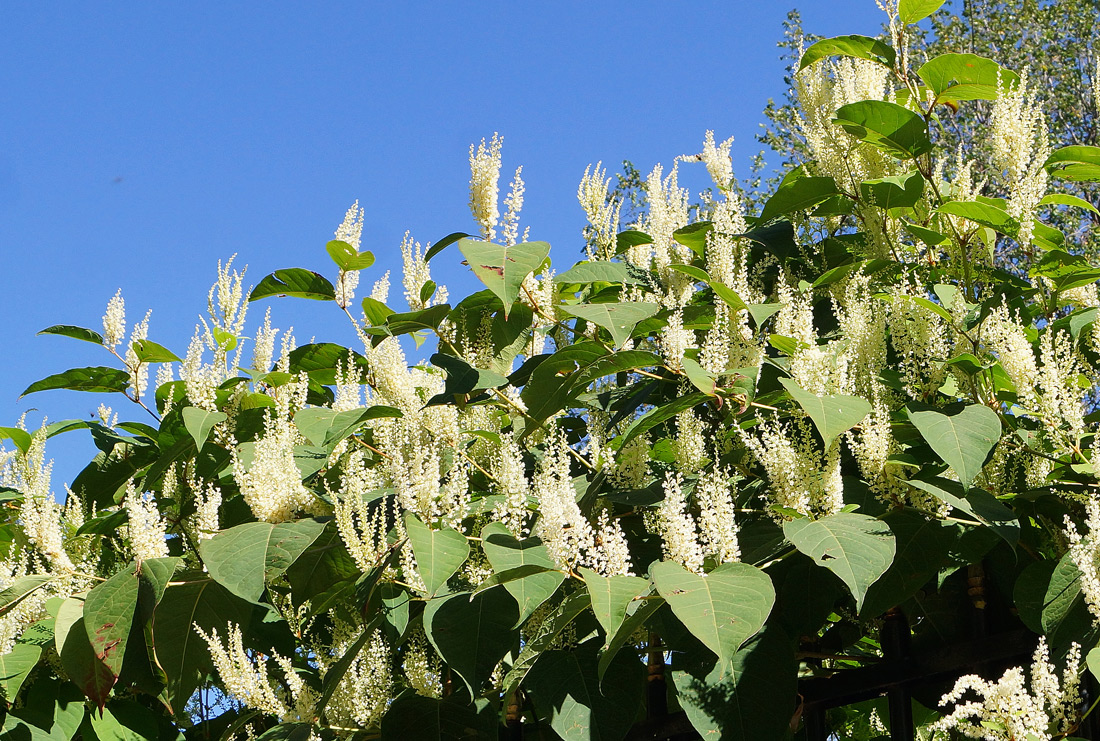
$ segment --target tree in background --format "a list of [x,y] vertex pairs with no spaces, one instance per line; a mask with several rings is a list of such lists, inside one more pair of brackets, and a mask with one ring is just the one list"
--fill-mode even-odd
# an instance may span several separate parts
[[[995,59],[1010,69],[1027,72],[1030,84],[1048,119],[1052,147],[1100,144],[1100,58],[1096,30],[1100,23],[1100,4],[1093,0],[1010,0],[1006,2],[975,0],[952,1],[928,18],[927,26],[914,27],[908,35],[909,55],[917,63],[950,52],[964,52]],[[782,103],[768,102],[758,140],[780,156],[782,172],[807,160],[806,146],[797,124],[797,95],[794,75],[802,50],[820,38],[803,29],[800,14],[793,10],[784,24],[783,38],[778,45],[787,64],[786,86],[788,91]],[[980,178],[989,175],[987,163],[991,145],[984,133],[990,124],[991,104],[979,101],[970,105],[941,110],[940,119],[946,136],[933,137],[940,149],[967,142],[970,151],[978,155],[974,171]],[[1080,249],[1094,256],[1100,249],[1100,218],[1096,214],[1052,206],[1045,217],[1075,239]],[[1069,193],[1095,201],[1098,190],[1094,183],[1082,182],[1070,186]],[[1013,263],[1017,246],[1012,240],[1003,240],[1000,258],[1008,265]],[[773,188],[779,181],[774,177],[770,182]],[[888,42],[888,30],[880,37]],[[757,197],[767,197],[767,189]]]

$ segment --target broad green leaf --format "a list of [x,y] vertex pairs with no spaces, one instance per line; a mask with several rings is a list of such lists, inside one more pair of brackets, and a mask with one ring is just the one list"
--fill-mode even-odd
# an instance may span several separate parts
[[43,651],[42,646],[17,643],[6,654],[0,654],[0,685],[3,689],[5,699],[10,703],[14,702],[23,683],[38,663]]
[[885,101],[865,100],[843,106],[837,110],[836,117],[833,122],[858,139],[886,151],[903,160],[914,158],[930,151],[933,146],[928,136],[924,120],[917,114],[902,106]]
[[427,601],[424,611],[423,622],[425,633],[448,667],[464,681],[472,696],[477,696],[499,662],[516,644],[518,635],[513,628],[517,621],[518,609],[515,601],[504,588],[495,587],[471,596],[466,592]]
[[46,575],[28,575],[19,578],[9,586],[0,592],[0,616],[5,615],[36,591],[53,581],[54,577]]
[[607,670],[618,653],[636,633],[644,628],[651,617],[662,607],[666,604],[665,600],[658,595],[651,595],[640,601],[632,613],[630,608],[627,609],[627,616],[614,634],[607,635],[605,646],[601,654],[598,667],[598,673],[601,683],[605,680]]
[[918,75],[936,95],[935,102],[973,100],[995,100],[999,94],[999,88],[1007,90],[1015,87],[1019,82],[1019,77],[1015,73],[1005,69],[992,60],[971,54],[959,53],[948,53],[939,56],[927,62],[916,71]]
[[197,449],[201,451],[213,427],[227,419],[227,415],[219,411],[209,411],[195,407],[185,407],[181,414],[185,428],[195,441]]
[[68,741],[76,736],[85,718],[85,698],[73,683],[40,676],[25,692],[25,703],[20,707],[11,709],[4,720],[0,738],[15,741]]
[[884,209],[911,207],[919,202],[923,194],[925,181],[921,173],[912,173],[907,175],[891,176],[879,179],[863,181],[860,185],[860,192],[862,200],[873,204],[879,208]]
[[936,209],[939,213],[962,217],[979,225],[984,226],[1010,236],[1015,236],[1019,230],[1019,222],[1003,210],[991,205],[975,201],[950,201],[943,204]]
[[944,462],[952,467],[964,487],[969,487],[981,470],[1001,435],[1001,422],[995,411],[983,405],[954,404],[941,410],[909,411],[909,418],[924,439]]
[[608,330],[616,346],[620,346],[628,340],[638,323],[657,314],[660,309],[660,305],[643,302],[632,302],[630,303],[610,303],[563,305],[559,307],[564,312],[584,319]]
[[526,639],[520,653],[505,676],[503,683],[503,695],[509,698],[523,682],[540,655],[557,644],[559,636],[576,621],[578,617],[587,612],[591,606],[588,593],[584,590],[575,592],[565,598],[537,628],[534,635]]
[[422,310],[409,312],[392,314],[387,317],[385,326],[392,336],[399,336],[424,330],[435,331],[450,312],[452,308],[447,304],[440,304]]
[[181,362],[181,360],[176,354],[159,344],[145,339],[133,342],[132,347],[139,361],[143,363],[158,363]]
[[430,260],[448,246],[464,238],[474,236],[469,234],[460,232],[456,232],[450,234],[436,242],[427,249],[424,257],[425,261]]
[[799,66],[799,72],[820,59],[835,56],[844,56],[860,58],[876,62],[892,69],[895,65],[896,53],[892,47],[876,39],[860,35],[846,35],[832,38],[822,39],[814,43],[803,54]]
[[394,407],[376,405],[371,407],[339,411],[318,407],[303,408],[296,412],[293,419],[294,424],[311,445],[326,448],[335,444],[357,431],[365,422],[376,419],[401,417],[402,413]]
[[609,644],[627,617],[628,608],[635,599],[650,591],[650,584],[645,578],[619,575],[607,577],[598,574],[590,569],[581,567],[580,572],[584,579],[592,604],[592,609],[606,636],[605,647]]
[[194,631],[194,624],[206,631],[217,630],[224,640],[228,624],[247,624],[251,612],[251,608],[214,581],[194,573],[179,580],[183,583],[168,586],[155,610],[152,631],[156,662],[165,673],[167,680],[167,698],[174,711],[179,713],[207,675],[215,673],[207,643]]
[[1086,656],[1086,666],[1095,679],[1100,680],[1100,645],[1091,649]]
[[476,369],[456,356],[440,353],[434,353],[429,360],[434,365],[445,370],[447,374],[444,395],[467,394],[476,391],[500,387],[509,383],[506,377],[489,370]]
[[717,386],[715,377],[710,373],[700,366],[698,362],[686,356],[681,359],[681,363],[684,373],[692,384],[701,392],[709,396],[715,396]]
[[687,264],[671,264],[667,267],[673,271],[689,276],[700,282],[707,283],[710,281],[710,275],[702,268]]
[[547,242],[533,242],[517,244],[511,247],[464,238],[458,241],[459,249],[465,257],[474,273],[482,283],[502,300],[506,318],[519,294],[521,285],[525,278],[540,267],[549,254],[550,246]]
[[896,541],[896,554],[888,570],[868,588],[861,612],[863,618],[872,619],[890,608],[908,599],[937,574],[947,559],[948,550],[952,544],[951,530],[948,524],[939,519],[929,518],[911,509],[897,509],[888,513],[883,519],[893,533]]
[[32,437],[27,431],[14,427],[0,427],[0,441],[10,439],[18,447],[21,452],[26,453],[29,449],[32,443]]
[[708,400],[710,397],[700,392],[696,392],[682,396],[655,408],[636,418],[623,433],[612,441],[612,445],[617,451],[636,437],[673,418],[678,414],[694,407]]
[[713,224],[708,221],[702,221],[689,224],[674,231],[672,236],[675,241],[689,248],[700,257],[704,256],[707,235],[713,230]]
[[[1068,194],[1048,194],[1039,201],[1040,205],[1062,205],[1071,206],[1084,209],[1090,211],[1095,214],[1100,215],[1100,209],[1098,209],[1091,203],[1079,197]],[[1100,162],[1100,155],[1098,155],[1098,162]]]
[[21,397],[40,391],[61,389],[103,393],[124,392],[129,388],[130,376],[125,371],[108,367],[100,366],[97,367],[74,368],[58,374],[51,375],[32,384],[22,392]]
[[[593,341],[585,341],[559,349],[533,370],[521,393],[521,398],[527,406],[527,415],[536,422],[541,422],[567,406],[575,392],[574,387],[577,379],[583,376],[585,371],[597,361],[615,357],[603,346]],[[529,434],[535,427],[528,427],[523,434]]]
[[396,313],[393,309],[391,309],[384,303],[369,296],[363,298],[361,304],[364,316],[370,325],[375,326],[379,326],[383,325],[388,317]]
[[790,641],[777,630],[770,628],[734,654],[729,662],[718,661],[700,649],[674,654],[671,678],[676,690],[678,701],[698,735],[706,739],[728,739],[732,741],[751,741],[787,738],[797,692],[797,665]]
[[744,563],[724,563],[705,576],[694,574],[675,562],[661,561],[650,565],[650,576],[658,592],[666,600],[673,612],[689,631],[724,662],[729,661],[740,647],[761,629],[775,601],[775,592],[770,579],[763,571]]
[[81,601],[69,598],[62,603],[55,625],[55,644],[62,665],[71,680],[92,702],[102,709],[117,678],[116,674],[97,656],[90,639],[90,634],[86,627],[83,612],[84,605]]
[[309,600],[311,612],[316,614],[325,610],[332,601],[337,599],[352,586],[360,571],[346,548],[334,521],[327,524],[323,534],[285,571],[285,576],[291,587],[292,604],[297,608]]
[[843,395],[831,395],[819,396],[806,391],[791,379],[779,379],[791,396],[810,417],[827,447],[831,446],[834,440],[841,434],[862,421],[871,411],[871,405],[865,400],[858,397]]
[[404,694],[395,699],[386,711],[381,722],[381,737],[383,741],[448,741],[466,739],[472,740],[485,738],[485,730],[480,723],[474,708],[471,704],[454,697],[441,699],[412,694]]
[[1047,637],[1048,644],[1055,655],[1061,650],[1068,648],[1071,641],[1088,644],[1096,641],[1096,629],[1081,588],[1081,574],[1074,562],[1070,553],[1065,553],[1054,568],[1044,596],[1041,617],[1042,631]]
[[139,579],[136,567],[130,566],[118,572],[106,581],[97,585],[89,592],[84,604],[83,615],[84,625],[96,656],[111,672],[117,678],[121,670],[139,593]]
[[95,344],[103,344],[104,340],[101,334],[90,329],[72,325],[53,325],[38,332],[37,334],[50,334],[64,336],[85,341],[91,342]]
[[719,281],[711,281],[708,284],[715,294],[732,309],[735,311],[748,310],[748,307],[735,291]]
[[616,352],[594,361],[576,376],[576,385],[582,388],[587,387],[591,382],[609,375],[639,369],[660,367],[664,361],[654,353],[638,350]]
[[419,294],[420,301],[426,304],[435,294],[438,287],[434,281],[428,279],[421,287]]
[[417,567],[430,596],[435,596],[453,574],[459,569],[469,556],[470,548],[465,536],[452,528],[446,527],[436,530],[431,529],[410,512],[406,512],[404,519],[409,538],[416,560]]
[[522,540],[517,539],[504,524],[497,522],[488,524],[481,530],[482,546],[485,554],[497,575],[526,566],[537,566],[549,570],[542,573],[535,573],[504,583],[505,588],[519,605],[519,616],[516,627],[529,617],[538,607],[555,593],[566,577],[552,559],[548,550],[539,538],[533,536]]
[[905,229],[918,239],[927,245],[933,247],[945,244],[949,241],[948,237],[942,233],[913,224],[904,223]]
[[249,522],[220,532],[213,537],[200,543],[199,551],[211,577],[234,594],[247,601],[257,603],[264,591],[266,582],[284,573],[293,563],[317,538],[326,525],[314,518],[275,524],[264,522]]
[[1100,269],[1092,265],[1088,258],[1082,255],[1073,255],[1059,249],[1047,251],[1042,257],[1029,271],[1031,277],[1040,276],[1050,279],[1055,291],[1063,291],[1093,283],[1100,279]]
[[552,650],[541,655],[529,673],[525,685],[536,707],[548,717],[551,727],[563,741],[606,741],[622,739],[630,729],[641,707],[645,682],[645,668],[643,663],[624,653],[611,663],[602,691],[597,670],[597,657],[594,642],[589,642],[574,650]]
[[1044,165],[1050,172],[1053,177],[1064,180],[1079,182],[1095,182],[1100,181],[1100,147],[1083,145],[1074,145],[1061,148],[1053,152]]
[[633,283],[627,266],[622,263],[607,261],[588,261],[579,263],[569,270],[554,277],[554,283],[566,283],[587,284],[597,282],[622,283]]
[[316,300],[335,300],[335,289],[329,281],[318,273],[300,268],[290,268],[276,271],[262,279],[249,296],[248,301],[254,301],[273,296],[288,296]]
[[370,251],[359,252],[349,243],[338,240],[332,240],[326,243],[326,250],[333,261],[342,271],[356,271],[369,268],[376,260]]
[[99,713],[90,713],[89,720],[92,728],[99,741],[144,741],[148,739],[163,737],[156,714],[133,700],[123,700],[115,699]]
[[861,608],[868,589],[890,566],[895,554],[895,538],[887,524],[870,516],[854,513],[838,513],[813,521],[806,518],[785,522],[783,528],[785,536],[797,549],[818,564],[832,571],[848,586],[855,600],[857,609]]
[[964,489],[961,483],[940,477],[927,479],[909,479],[906,483],[927,492],[973,518],[977,523],[987,526],[1014,548],[1019,541],[1020,533],[1020,523],[1014,512],[988,492],[977,488]]
[[934,13],[944,4],[944,0],[900,0],[898,8],[900,20],[905,24],[914,24],[928,17]]
[[765,204],[759,218],[761,223],[767,222],[793,212],[808,209],[827,199],[840,193],[835,181],[832,177],[802,177],[780,186]]

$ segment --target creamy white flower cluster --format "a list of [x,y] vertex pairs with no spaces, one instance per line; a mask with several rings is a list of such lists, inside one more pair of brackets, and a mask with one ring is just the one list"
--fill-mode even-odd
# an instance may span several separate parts
[[[958,679],[952,691],[942,696],[941,705],[956,704],[951,712],[931,727],[938,731],[956,730],[969,738],[985,739],[989,741],[1019,741],[1026,739],[1045,741],[1069,732],[1079,717],[1081,701],[1079,690],[1080,647],[1074,643],[1066,659],[1066,665],[1060,680],[1050,659],[1044,636],[1034,654],[1029,684],[1021,667],[1011,668],[995,683],[974,675],[967,675]],[[980,699],[960,702],[967,692],[974,692]]]
[[275,716],[284,721],[312,720],[312,709],[317,698],[294,669],[291,660],[273,651],[270,658],[281,670],[284,682],[280,684],[268,673],[269,658],[245,649],[240,626],[228,623],[224,645],[216,627],[207,633],[195,624],[194,629],[207,644],[211,658],[228,694],[249,708]]

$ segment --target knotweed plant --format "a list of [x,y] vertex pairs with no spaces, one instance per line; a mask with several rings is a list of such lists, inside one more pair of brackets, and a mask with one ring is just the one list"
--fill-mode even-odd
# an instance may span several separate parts
[[[922,718],[922,738],[1053,739],[1075,734],[1085,709],[1080,666],[1100,627],[1100,496],[1097,489],[1098,270],[1043,216],[1053,209],[1098,209],[1057,189],[1062,182],[1100,180],[1100,149],[1078,146],[1051,151],[1046,115],[1027,77],[970,54],[948,54],[911,67],[905,29],[921,15],[905,2],[887,9],[893,45],[859,35],[819,41],[805,50],[794,82],[807,154],[756,212],[736,186],[729,141],[705,131],[700,152],[652,168],[644,183],[648,206],[635,224],[620,224],[622,204],[603,165],[578,166],[578,198],[587,224],[573,246],[533,241],[522,219],[525,185],[518,167],[502,200],[503,139],[495,134],[470,148],[470,228],[430,244],[405,234],[400,277],[379,272],[361,245],[366,214],[356,201],[307,261],[332,265],[279,270],[250,286],[238,261],[220,263],[203,318],[181,355],[154,341],[148,315],[128,330],[122,292],[109,300],[100,331],[62,324],[44,332],[101,344],[113,365],[67,370],[32,384],[25,394],[64,388],[123,394],[132,404],[94,418],[1,428],[0,675],[11,737],[135,738],[490,738],[505,730],[574,739],[623,739],[657,695],[670,698],[704,738],[781,739],[799,730],[798,680],[882,659],[877,635],[884,614],[908,619],[914,651],[948,651],[969,636],[943,615],[998,608],[1026,656],[1039,641],[1029,681],[1019,666],[996,678],[959,666],[956,688]],[[257,301],[326,301],[346,330],[305,343],[248,308]],[[48,439],[60,434],[90,434],[99,452],[65,489],[53,484]],[[964,105],[990,105],[987,147],[951,139],[939,120]],[[887,712],[851,709],[828,719],[837,733],[885,733]],[[460,299],[434,280],[462,261],[484,288]],[[714,181],[700,204],[680,182],[689,167]],[[1027,264],[1000,265],[1006,242]]]

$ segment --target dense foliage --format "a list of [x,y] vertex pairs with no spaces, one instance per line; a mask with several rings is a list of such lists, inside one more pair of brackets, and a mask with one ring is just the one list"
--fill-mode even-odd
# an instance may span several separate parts
[[[66,324],[43,331],[103,345],[112,364],[65,371],[32,384],[26,394],[64,388],[126,395],[141,421],[123,421],[105,406],[100,419],[4,428],[0,581],[0,684],[7,698],[4,738],[479,738],[509,727],[538,738],[615,739],[667,704],[706,738],[777,739],[801,732],[797,680],[879,661],[882,616],[906,616],[917,652],[970,638],[966,614],[996,602],[1002,620],[1041,636],[1033,664],[987,677],[965,676],[923,703],[922,738],[1052,739],[1074,735],[1086,706],[1079,687],[1100,631],[1100,498],[1096,494],[1094,385],[1100,371],[1099,272],[1060,230],[1036,218],[1050,210],[1097,213],[1091,203],[1052,187],[1100,180],[1100,148],[1052,147],[1030,78],[970,53],[948,53],[911,65],[907,28],[938,8],[935,0],[907,0],[890,9],[890,44],[858,35],[819,40],[800,54],[795,125],[806,155],[757,212],[746,213],[725,144],[708,132],[701,152],[648,174],[644,213],[627,227],[605,171],[589,167],[579,188],[588,257],[574,265],[520,230],[523,184],[519,171],[499,205],[500,138],[471,149],[471,209],[481,234],[455,233],[425,248],[407,237],[401,300],[361,246],[364,213],[354,205],[325,248],[334,268],[277,270],[248,291],[233,262],[219,267],[207,314],[183,358],[148,338],[148,316],[127,331],[122,295],[110,299],[101,331]],[[300,345],[265,321],[246,329],[250,304],[279,299],[327,301],[360,338],[353,349],[323,340]],[[52,435],[90,433],[99,452],[56,501],[44,448]],[[431,277],[432,260],[460,257],[486,288],[456,301]],[[955,141],[940,116],[986,100],[990,110],[982,142]],[[830,716],[843,738],[875,738],[887,719],[865,704]],[[695,210],[677,178],[680,161],[705,164],[717,193]],[[994,258],[1004,244],[1021,257],[1008,271]],[[647,676],[668,685],[667,696],[646,691]],[[414,345],[429,357],[410,366],[406,354]],[[364,276],[374,280],[368,296],[354,298]]]

